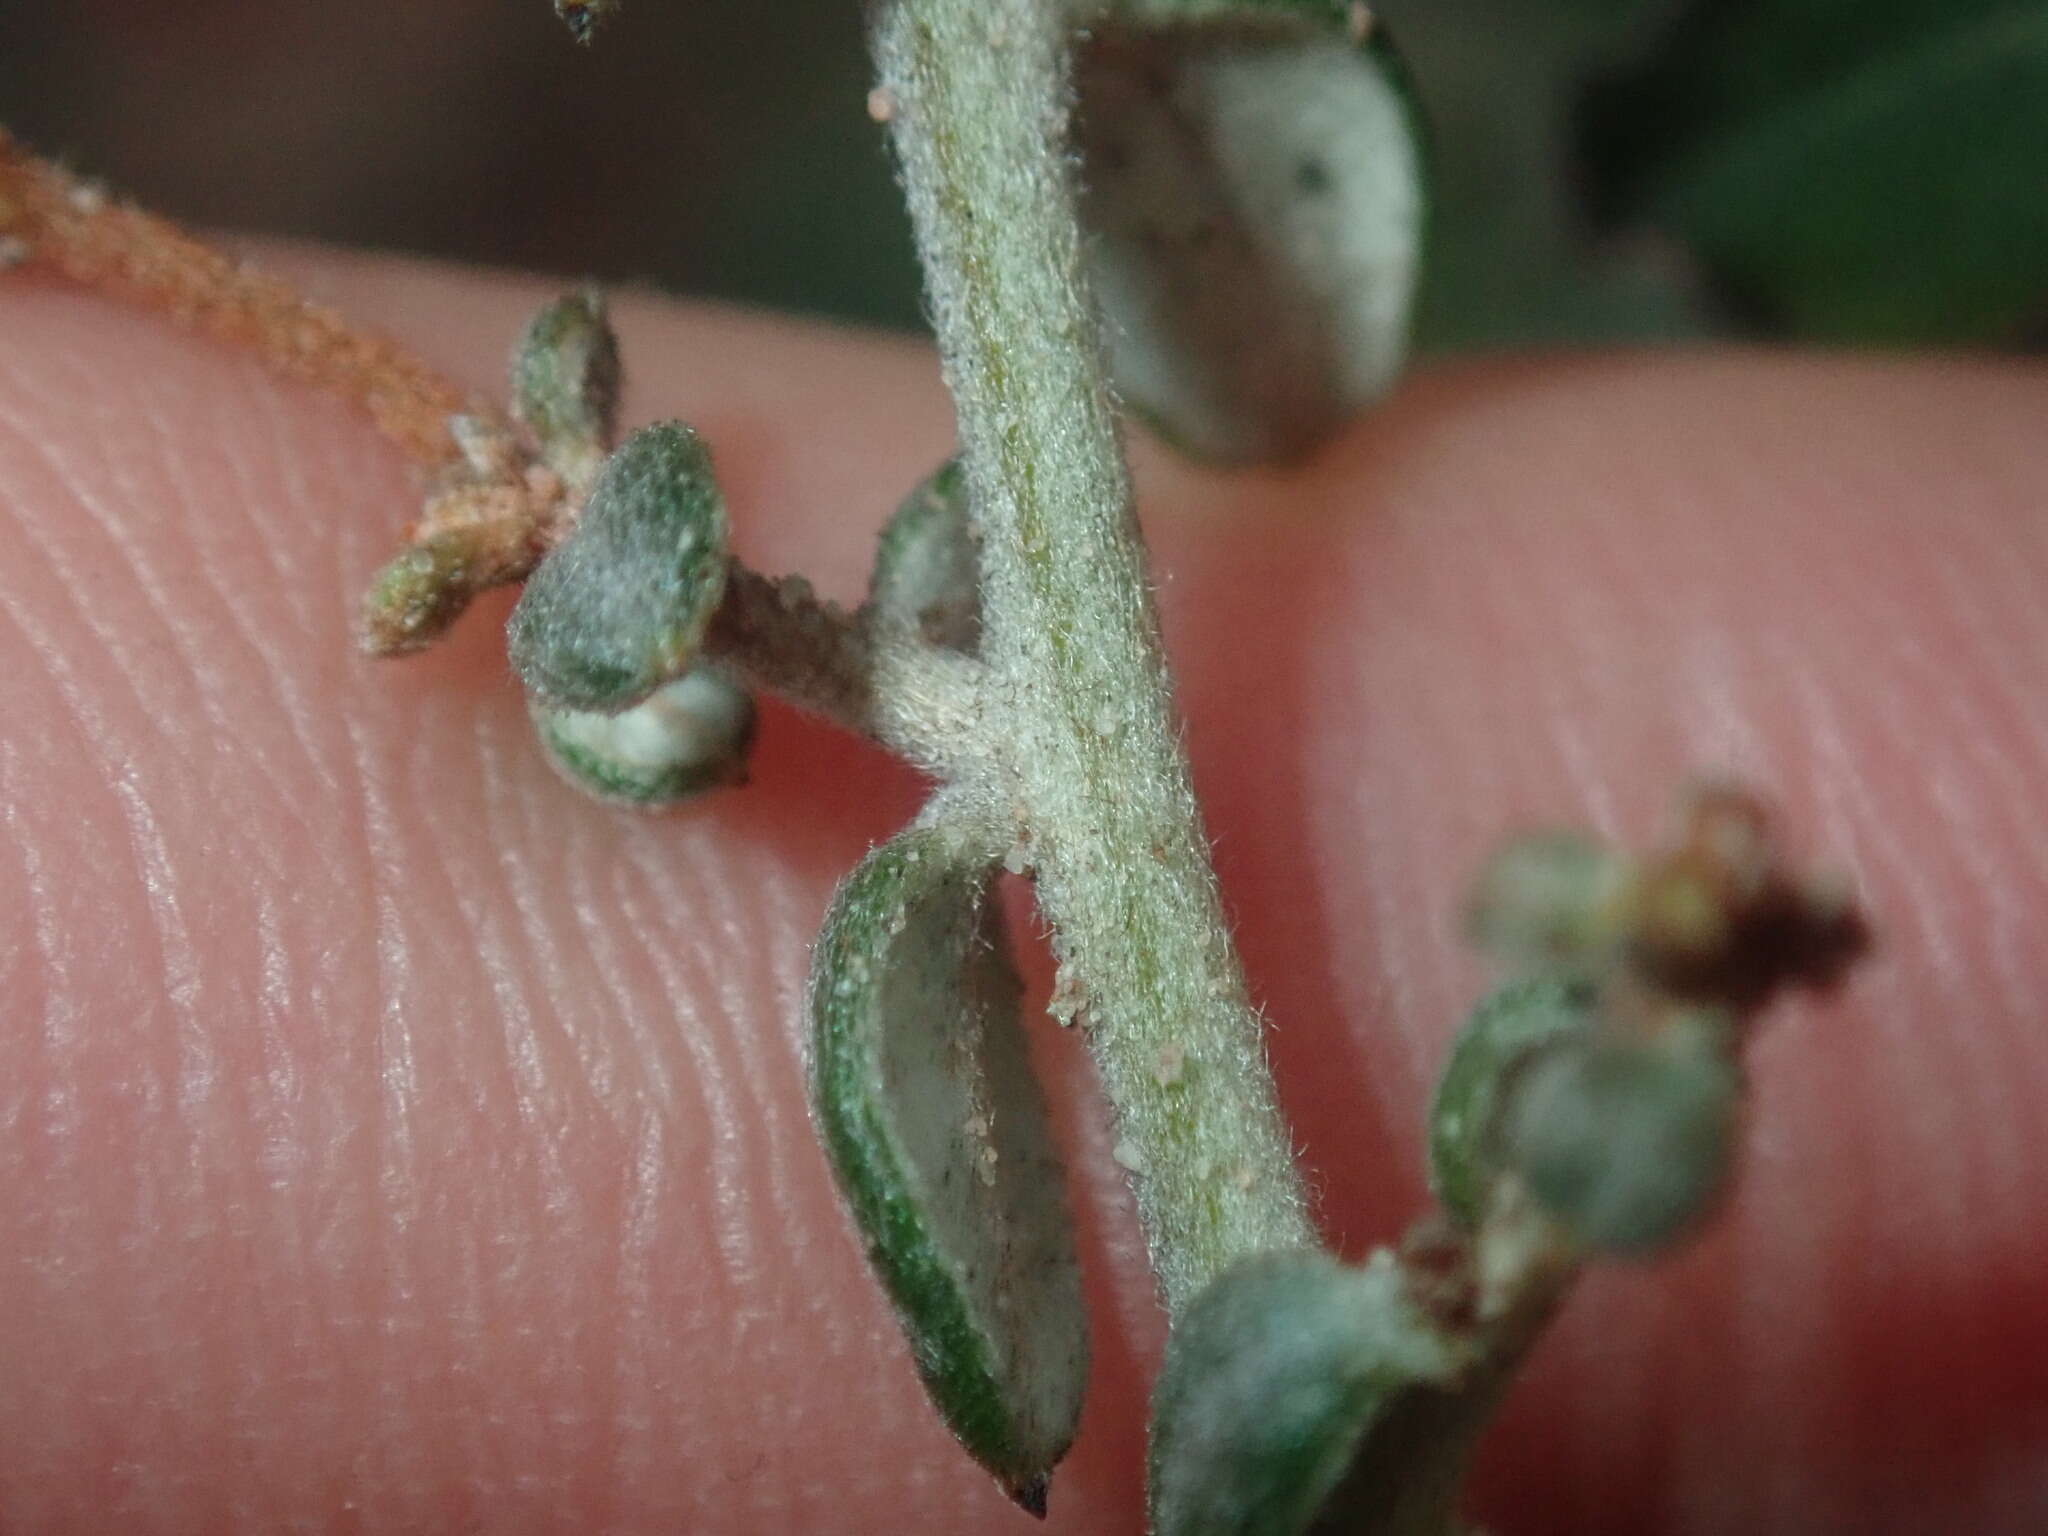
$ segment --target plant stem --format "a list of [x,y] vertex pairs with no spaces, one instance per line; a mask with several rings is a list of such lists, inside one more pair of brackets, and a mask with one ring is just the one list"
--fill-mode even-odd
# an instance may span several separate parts
[[1062,991],[1083,1012],[1170,1312],[1238,1257],[1315,1241],[1263,1056],[1259,1024],[1226,930],[1178,739],[1120,441],[1101,365],[1097,320],[1084,285],[1066,133],[1070,93],[1066,9],[1055,0],[888,0],[873,43],[925,272],[983,550],[983,657],[1004,739],[1004,763],[1061,969]]
[[850,731],[880,743],[941,778],[987,781],[989,750],[983,716],[983,666],[971,656],[924,643],[915,636],[875,622],[868,609],[851,615],[819,599],[800,578],[771,578],[734,561],[724,598],[705,638],[705,655],[724,663],[743,680]]

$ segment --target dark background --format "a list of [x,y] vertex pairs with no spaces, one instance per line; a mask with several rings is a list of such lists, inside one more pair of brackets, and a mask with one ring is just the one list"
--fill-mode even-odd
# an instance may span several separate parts
[[[0,0],[0,117],[31,145],[183,221],[621,280],[900,327],[919,324],[916,278],[879,131],[865,116],[866,73],[858,0],[633,0],[592,49],[573,47],[544,0]],[[1852,340],[2039,343],[2048,297],[2048,6],[1991,0],[1384,0],[1378,11],[1403,46],[1432,124],[1436,217],[1417,339],[1428,350],[1681,337],[1710,331]]]

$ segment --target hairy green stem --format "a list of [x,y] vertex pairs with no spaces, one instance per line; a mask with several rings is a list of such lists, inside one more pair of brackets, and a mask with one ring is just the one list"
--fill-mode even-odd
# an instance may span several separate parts
[[722,601],[705,637],[704,654],[724,664],[745,682],[774,693],[795,706],[884,745],[942,779],[987,780],[990,750],[983,718],[985,691],[982,665],[969,655],[923,643],[917,636],[878,620],[868,609],[852,615],[816,597],[801,578],[770,578],[734,561]]
[[1227,934],[1172,710],[1122,449],[1103,373],[1096,316],[1084,285],[1066,134],[1070,95],[1067,21],[1058,0],[885,0],[873,40],[959,428],[972,509],[982,540],[985,663],[1017,820],[1061,967],[1060,995],[1087,1025],[1168,1307],[1176,1312],[1222,1268],[1246,1255],[1315,1241],[1263,1056],[1260,1025]]

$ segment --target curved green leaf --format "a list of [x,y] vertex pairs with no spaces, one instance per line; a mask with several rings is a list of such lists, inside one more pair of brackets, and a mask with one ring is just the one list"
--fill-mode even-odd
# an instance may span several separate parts
[[1002,941],[986,862],[963,849],[943,825],[919,825],[870,854],[836,892],[815,954],[809,994],[813,1036],[812,1091],[822,1138],[878,1274],[893,1300],[927,1391],[962,1445],[1026,1508],[1043,1514],[1048,1475],[1072,1439],[1088,1365],[1085,1317],[1064,1181],[1018,1018],[1018,985]]
[[1733,1024],[1725,1015],[1706,1010],[1683,1016],[1654,1040],[1577,1041],[1534,1062],[1516,1089],[1503,1128],[1508,1157],[1539,1204],[1579,1241],[1597,1250],[1626,1255],[1650,1254],[1681,1236],[1711,1207],[1727,1180],[1739,1107],[1740,1076],[1732,1055]]
[[870,602],[879,614],[917,629],[928,643],[972,652],[980,638],[979,545],[968,514],[966,479],[957,460],[949,460],[904,500],[880,536],[870,583]]
[[1468,1228],[1477,1225],[1502,1158],[1500,1121],[1511,1083],[1541,1047],[1591,1026],[1595,1002],[1594,989],[1580,981],[1549,977],[1506,983],[1477,1005],[1458,1037],[1434,1093],[1428,1120],[1431,1185],[1440,1201],[1455,1220]]
[[552,764],[574,785],[601,799],[646,809],[662,809],[716,788],[744,782],[746,758],[754,731],[755,705],[746,690],[718,672],[697,667],[637,705],[616,714],[562,709],[538,703],[529,705],[534,726]]
[[1171,441],[1201,456],[1238,463],[1298,457],[1393,384],[1403,364],[1425,223],[1424,159],[1413,99],[1382,28],[1357,29],[1363,8],[1320,0],[1120,0],[1092,15],[1077,58],[1076,141],[1083,158],[1082,210],[1092,279],[1105,312],[1109,362],[1123,398]]
[[1399,1269],[1384,1251],[1362,1267],[1348,1266],[1316,1250],[1257,1255],[1227,1270],[1189,1306],[1174,1328],[1154,1398],[1148,1487],[1152,1528],[1158,1536],[1299,1536],[1313,1528],[1383,1414],[1414,1386],[1449,1382],[1463,1363],[1461,1351],[1428,1323],[1404,1295]]
[[621,384],[621,365],[616,337],[610,326],[602,294],[592,286],[550,302],[535,315],[514,352],[512,374],[514,411],[532,429],[547,464],[581,490],[600,464],[614,434]]
[[728,570],[726,513],[706,449],[696,432],[674,422],[642,428],[609,457],[573,530],[531,575],[508,626],[509,655],[529,691],[547,703],[581,710],[616,712],[637,703],[687,668],[724,593]]

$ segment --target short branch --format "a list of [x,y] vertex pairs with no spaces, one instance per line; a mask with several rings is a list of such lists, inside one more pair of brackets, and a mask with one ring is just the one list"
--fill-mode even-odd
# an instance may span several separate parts
[[985,669],[972,657],[926,644],[911,633],[876,624],[866,611],[850,614],[816,597],[802,578],[770,578],[734,562],[724,600],[705,639],[705,655],[725,664],[744,680],[800,708],[882,744],[942,778],[957,779],[984,771],[988,759],[981,716]]

